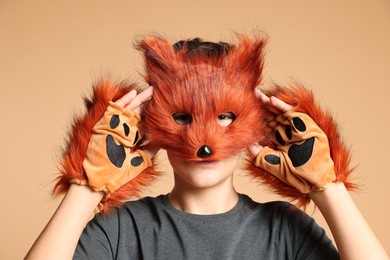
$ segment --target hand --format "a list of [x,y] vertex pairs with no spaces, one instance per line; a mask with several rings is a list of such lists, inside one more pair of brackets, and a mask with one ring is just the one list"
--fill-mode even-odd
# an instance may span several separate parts
[[[255,93],[257,97],[267,109],[266,116],[265,114],[265,119],[268,123],[272,121],[278,116],[283,113],[293,108],[294,107],[273,96],[269,97],[267,96],[258,89],[256,89]],[[263,148],[260,144],[254,144],[248,147],[249,151],[253,156],[257,156],[259,153]]]
[[[145,102],[151,99],[153,92],[153,86],[149,86],[149,87],[137,95],[137,94],[136,90],[133,90],[116,101],[114,102],[118,105],[125,108],[125,109],[136,112],[136,113],[141,114],[142,108],[143,110],[144,102]],[[143,150],[149,157],[149,158],[153,158],[156,154],[160,148],[152,147],[150,145],[146,145]]]
[[292,106],[274,97],[269,98],[261,93],[257,94],[269,111],[267,117],[269,129],[271,134],[269,138],[276,144],[276,150],[269,147],[253,146],[248,148],[253,155],[257,155],[255,165],[262,168],[284,182],[296,188],[302,193],[306,194],[314,190],[322,190],[326,188],[327,184],[336,180],[333,161],[330,156],[330,149],[327,137],[314,120],[304,113],[295,111]]
[[128,110],[133,111],[138,114],[140,114],[143,106],[143,103],[151,99],[153,92],[153,88],[154,87],[150,86],[149,87],[145,89],[145,90],[138,94],[136,90],[133,90],[128,93],[116,101],[114,103]]
[[150,156],[154,155],[155,151],[146,152],[140,149],[133,151],[133,148],[142,137],[142,133],[138,123],[141,118],[139,114],[140,113],[144,102],[150,99],[153,91],[152,87],[150,87],[139,94],[134,90],[125,95],[115,102],[109,102],[109,106],[103,116],[92,129],[92,135],[88,147],[85,159],[83,163],[83,168],[88,178],[88,185],[97,191],[104,191],[107,196],[114,192],[123,185],[133,179],[146,168],[151,166]]

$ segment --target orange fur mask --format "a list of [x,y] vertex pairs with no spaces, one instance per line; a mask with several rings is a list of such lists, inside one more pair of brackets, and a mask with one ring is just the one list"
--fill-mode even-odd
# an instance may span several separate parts
[[265,43],[264,39],[239,36],[239,44],[235,46],[221,43],[219,51],[207,49],[207,45],[216,43],[201,42],[203,49],[193,48],[193,44],[198,38],[189,42],[182,41],[173,46],[166,40],[160,37],[151,37],[140,42],[138,47],[143,52],[145,59],[146,73],[145,80],[154,87],[153,97],[145,107],[144,114],[146,134],[150,139],[153,145],[169,150],[180,152],[183,158],[190,161],[212,160],[221,160],[238,153],[249,145],[257,142],[263,138],[263,113],[260,104],[255,95],[255,88],[260,83],[263,64],[263,49]]

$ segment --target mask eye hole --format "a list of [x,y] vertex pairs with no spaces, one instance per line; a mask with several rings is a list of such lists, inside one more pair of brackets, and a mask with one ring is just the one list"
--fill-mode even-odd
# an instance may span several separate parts
[[232,124],[236,118],[236,115],[232,112],[227,112],[220,114],[218,117],[218,122],[222,127],[226,127]]
[[172,117],[177,124],[181,126],[185,126],[191,124],[193,119],[192,120],[192,115],[182,112],[177,112],[172,115]]

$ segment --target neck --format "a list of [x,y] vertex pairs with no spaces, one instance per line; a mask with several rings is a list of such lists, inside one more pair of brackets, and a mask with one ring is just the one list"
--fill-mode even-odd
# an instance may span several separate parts
[[222,183],[211,187],[192,187],[182,182],[175,177],[175,185],[171,192],[168,196],[171,204],[177,209],[191,214],[208,215],[224,213],[232,209],[238,203],[238,194],[233,186],[232,178],[229,178]]

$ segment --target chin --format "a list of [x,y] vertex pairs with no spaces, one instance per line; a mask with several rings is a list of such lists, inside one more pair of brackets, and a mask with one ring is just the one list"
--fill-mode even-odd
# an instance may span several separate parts
[[232,178],[232,173],[223,173],[210,169],[192,169],[191,171],[181,172],[175,172],[176,177],[176,184],[179,178],[181,182],[186,184],[193,188],[202,189],[211,188],[216,186],[227,181]]
[[192,162],[184,160],[179,157],[175,156],[169,156],[169,159],[174,171],[176,183],[179,181],[188,185],[194,188],[210,188],[218,185],[227,181],[232,181],[233,172],[237,167],[240,157],[238,156],[234,156],[225,160],[214,161],[210,161],[204,160],[205,161]]

